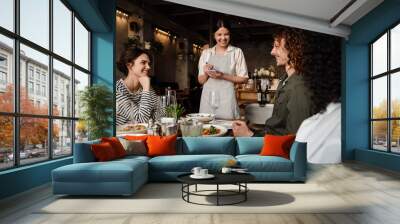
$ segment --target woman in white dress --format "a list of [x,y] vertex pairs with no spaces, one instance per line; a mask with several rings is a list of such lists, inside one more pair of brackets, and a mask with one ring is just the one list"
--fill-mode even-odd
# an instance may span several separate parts
[[[203,88],[200,105],[200,113],[215,113],[217,118],[230,120],[239,118],[239,109],[237,104],[234,86],[236,84],[246,83],[248,78],[247,72],[247,67],[243,53],[241,49],[230,45],[230,25],[225,21],[221,19],[217,21],[214,36],[217,44],[213,47],[203,51],[199,61],[199,70],[198,79],[199,83],[203,85]],[[211,105],[210,98],[211,93],[216,96],[216,105]]]

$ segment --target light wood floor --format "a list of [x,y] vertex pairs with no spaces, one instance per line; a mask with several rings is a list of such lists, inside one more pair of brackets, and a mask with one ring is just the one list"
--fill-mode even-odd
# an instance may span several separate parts
[[363,223],[396,224],[400,223],[400,174],[391,172],[357,163],[347,163],[338,165],[311,166],[308,175],[308,182],[318,184],[333,192],[350,203],[354,201],[361,202],[368,205],[363,208],[361,213],[353,214],[39,214],[33,213],[37,208],[54,200],[49,184],[7,199],[0,202],[0,223],[14,223],[43,224],[57,223],[112,224],[154,224],[158,223],[165,224],[205,224],[209,223],[214,224],[224,223],[233,224],[244,223],[248,224],[257,223],[302,223],[306,224],[321,223]]

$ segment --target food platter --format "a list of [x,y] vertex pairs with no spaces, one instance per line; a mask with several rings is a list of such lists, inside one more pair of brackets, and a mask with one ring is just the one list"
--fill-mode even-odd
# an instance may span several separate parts
[[207,125],[203,125],[203,129],[202,134],[203,137],[213,137],[222,136],[226,134],[227,133],[227,129],[224,127],[220,125],[215,125],[205,124]]
[[186,116],[187,118],[196,119],[201,122],[206,123],[207,123],[213,120],[215,115],[214,114],[202,113],[190,113],[192,114],[187,114]]
[[145,134],[147,131],[147,124],[145,123],[138,123],[136,124],[128,124],[122,125],[117,127],[117,134]]

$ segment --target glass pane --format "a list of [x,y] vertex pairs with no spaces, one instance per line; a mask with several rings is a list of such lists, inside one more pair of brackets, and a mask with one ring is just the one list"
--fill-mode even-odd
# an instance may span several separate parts
[[400,120],[395,120],[391,121],[391,151],[393,152],[400,153]]
[[376,75],[387,71],[387,34],[385,34],[374,43],[373,44],[372,49],[373,47],[373,53],[372,57],[373,61],[372,67],[373,65],[373,73],[374,77]]
[[89,86],[89,75],[80,71],[80,70],[75,69],[75,95],[74,93],[75,99],[75,117],[79,117],[81,113],[81,109],[79,105],[80,103],[80,92],[84,90],[86,86]]
[[59,157],[72,154],[72,121],[70,120],[53,120],[53,157]]
[[46,55],[26,46],[21,43],[20,76],[21,85],[20,92],[20,107],[21,113],[30,114],[34,114],[47,115],[48,113],[49,96],[48,91],[48,65],[49,57]]
[[394,118],[400,118],[400,76],[400,72],[396,73],[391,75],[391,116]]
[[0,166],[0,170],[3,169],[7,168],[12,167],[14,163],[13,148],[13,118],[9,116],[0,116]]
[[72,24],[71,20],[72,16],[72,12],[59,0],[54,0],[53,3],[53,51],[69,60],[72,60],[71,56],[72,42],[71,44],[72,34]]
[[36,1],[28,0],[20,0],[20,34],[27,39],[43,47],[48,49],[49,43],[49,0],[34,0]]
[[373,149],[384,151],[387,151],[387,121],[373,121],[372,124],[372,133],[373,145]]
[[89,69],[89,33],[86,29],[76,17],[75,20],[75,63],[86,69]]
[[400,67],[400,24],[391,30],[391,69],[394,69]]
[[2,35],[0,35],[0,93],[0,112],[14,112],[14,88],[13,57],[13,40]]
[[32,163],[48,159],[49,158],[48,149],[48,119],[43,118],[39,118],[22,117],[20,120],[20,164],[25,164]]
[[53,61],[53,92],[52,90],[53,96],[53,115],[67,117],[72,117],[72,74],[71,76],[72,71],[71,66],[65,64],[55,59]]
[[372,118],[387,118],[387,77],[385,76],[380,78],[373,80],[373,91],[372,95],[373,99],[372,98],[373,104],[373,114]]
[[14,24],[13,20],[14,16],[14,0],[1,0],[0,7],[0,26],[7,29],[11,31],[14,31]]
[[78,120],[80,121],[75,121],[75,143],[79,142],[83,142],[88,141],[88,131],[86,123],[84,120]]

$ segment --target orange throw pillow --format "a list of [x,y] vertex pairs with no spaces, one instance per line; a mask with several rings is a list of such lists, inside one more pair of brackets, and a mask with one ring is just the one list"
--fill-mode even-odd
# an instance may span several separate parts
[[113,148],[111,144],[107,142],[103,142],[98,144],[93,144],[91,145],[91,149],[96,159],[96,160],[101,162],[103,161],[107,161],[112,160],[117,158],[117,157]]
[[124,139],[129,140],[133,140],[137,141],[138,140],[142,141],[146,141],[148,137],[147,135],[137,136],[131,135],[127,135],[123,137]]
[[176,145],[177,135],[171,135],[169,136],[148,136],[147,138],[148,156],[155,157],[153,156],[170,155],[175,155],[176,153]]
[[114,151],[117,158],[125,157],[126,155],[126,151],[121,143],[117,137],[103,137],[101,140],[101,142],[109,142],[112,147]]
[[265,135],[264,138],[264,144],[262,149],[260,153],[260,155],[265,156],[278,156],[283,157],[289,159],[290,157],[290,149],[295,139],[295,135],[287,135],[281,136],[269,135]]

